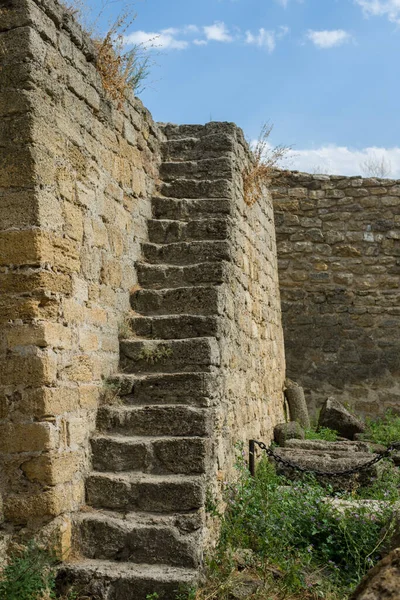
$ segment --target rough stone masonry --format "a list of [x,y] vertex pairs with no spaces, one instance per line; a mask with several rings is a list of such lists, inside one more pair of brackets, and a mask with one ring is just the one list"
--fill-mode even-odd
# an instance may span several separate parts
[[376,416],[388,409],[400,411],[400,180],[334,176],[283,172],[272,178],[271,189],[274,201],[279,261],[279,274],[288,376],[304,386],[310,407],[316,409],[330,394],[356,409],[357,413]]
[[[0,2],[0,359],[0,468],[1,526],[0,545],[3,557],[15,538],[26,540],[39,532],[53,541],[66,557],[72,548],[85,556],[79,573],[66,572],[66,578],[90,578],[91,566],[100,574],[101,598],[125,597],[134,582],[138,597],[192,580],[204,547],[214,539],[213,522],[206,515],[206,505],[219,499],[223,481],[231,476],[238,441],[246,442],[251,437],[271,438],[274,425],[283,418],[284,351],[272,200],[267,190],[262,202],[250,209],[244,202],[242,174],[251,159],[241,131],[233,124],[210,123],[205,126],[158,126],[139,101],[128,96],[121,110],[108,100],[95,65],[95,54],[91,41],[57,0],[9,0]],[[104,512],[103,522],[91,518],[87,504]],[[177,559],[162,553],[172,543]],[[89,541],[99,535],[104,541],[100,548]]]
[[[400,182],[287,173],[277,174],[259,202],[250,208],[243,198],[243,173],[252,161],[241,131],[232,123],[180,126],[156,124],[140,102],[129,95],[120,110],[107,98],[96,65],[92,42],[58,0],[0,0],[0,559],[5,557],[14,540],[27,540],[37,534],[51,539],[67,560],[70,549],[83,557],[77,565],[66,565],[59,584],[67,588],[76,581],[92,586],[90,593],[105,600],[141,599],[158,590],[172,597],[177,585],[194,580],[204,549],[215,540],[215,526],[206,509],[219,501],[224,480],[231,478],[237,443],[253,437],[270,441],[275,424],[284,421],[285,363],[280,294],[282,298],[289,377],[303,384],[313,405],[333,393],[368,414],[399,405],[399,256]],[[279,288],[273,200],[279,246]]]

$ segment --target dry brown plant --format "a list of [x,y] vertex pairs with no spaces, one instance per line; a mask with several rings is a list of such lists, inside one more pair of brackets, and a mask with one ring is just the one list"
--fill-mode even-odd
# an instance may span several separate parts
[[280,145],[273,147],[269,142],[269,138],[273,129],[273,125],[267,122],[263,124],[259,137],[254,147],[250,149],[252,161],[249,167],[243,174],[244,198],[247,205],[252,206],[262,198],[265,186],[269,183],[271,174],[275,170],[276,170],[290,151],[292,147],[284,145]]
[[[72,0],[64,3],[65,8],[80,22],[83,28],[92,39],[97,52],[96,61],[96,66],[101,77],[104,89],[109,98],[116,102],[118,109],[122,107],[129,89],[137,96],[144,88],[143,83],[148,76],[152,62],[147,50],[153,45],[136,44],[130,49],[126,51],[125,34],[135,20],[137,15],[132,11],[132,3],[128,0],[102,0],[98,15],[89,23],[88,8],[84,0]],[[109,25],[108,30],[105,34],[100,33],[98,24],[109,5],[123,1],[123,6],[117,18]]]

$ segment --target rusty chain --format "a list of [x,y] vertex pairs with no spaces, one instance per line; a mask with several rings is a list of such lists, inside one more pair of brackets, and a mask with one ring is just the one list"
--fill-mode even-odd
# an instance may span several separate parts
[[393,451],[400,449],[400,442],[394,442],[388,446],[386,450],[377,454],[374,458],[364,464],[358,465],[348,469],[334,472],[329,472],[316,469],[310,469],[297,464],[282,457],[273,451],[272,447],[267,447],[265,443],[251,439],[250,444],[250,470],[252,475],[254,475],[254,453],[255,445],[258,445],[260,449],[264,451],[268,456],[272,458],[277,462],[285,466],[304,473],[309,473],[322,476],[329,477],[352,475],[364,470],[368,469],[385,458],[388,458]]

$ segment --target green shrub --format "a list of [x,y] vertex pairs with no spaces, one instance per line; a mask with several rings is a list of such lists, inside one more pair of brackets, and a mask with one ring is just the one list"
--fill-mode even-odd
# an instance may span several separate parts
[[15,553],[0,574],[0,600],[33,600],[50,599],[55,598],[55,570],[56,558],[32,542],[18,553]]
[[215,567],[229,570],[223,559],[231,549],[248,548],[253,551],[262,565],[270,565],[283,574],[279,585],[292,594],[308,594],[298,598],[343,598],[357,584],[368,569],[380,559],[379,549],[388,535],[381,532],[386,528],[386,532],[392,519],[392,507],[386,503],[372,515],[368,507],[358,505],[337,509],[326,499],[327,491],[311,477],[305,481],[292,483],[277,475],[269,463],[265,459],[259,463],[255,479],[250,476],[244,463],[238,464],[239,478],[236,483],[227,487],[226,494],[227,510],[222,522],[221,535],[218,551],[211,564]]
[[366,421],[366,431],[363,435],[363,438],[384,445],[388,445],[392,442],[400,441],[400,416],[389,410],[383,417],[377,419],[367,418]]
[[305,430],[305,440],[317,440],[332,441],[336,441],[338,436],[338,432],[333,430],[329,428],[322,427],[320,428],[312,428]]

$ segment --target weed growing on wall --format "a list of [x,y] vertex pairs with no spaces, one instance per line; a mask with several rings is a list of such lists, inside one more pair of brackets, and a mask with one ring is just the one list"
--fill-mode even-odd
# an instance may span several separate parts
[[244,198],[247,205],[252,206],[262,197],[265,186],[268,184],[272,170],[276,169],[290,150],[289,146],[280,145],[272,147],[269,140],[273,127],[274,126],[266,122],[262,127],[259,137],[255,145],[251,150],[252,164],[243,174]]
[[[123,0],[103,0],[99,9],[99,13],[89,21],[87,16],[88,8],[84,0],[71,0],[64,3],[66,10],[78,20],[92,39],[97,50],[96,65],[101,76],[104,89],[110,98],[116,102],[119,108],[121,108],[128,90],[133,91],[137,96],[144,88],[144,83],[149,75],[152,64],[148,50],[143,44],[134,44],[131,49],[126,50],[125,35],[136,18],[136,14],[132,10],[131,2]],[[103,16],[108,6],[116,2],[122,2],[123,7],[118,16],[109,26],[106,33],[100,32],[98,26],[99,19]]]
[[[387,501],[372,511],[367,507],[360,504],[338,508],[326,499],[327,491],[313,479],[302,482],[289,482],[276,474],[273,467],[264,459],[259,465],[255,479],[251,478],[244,462],[239,461],[237,465],[239,476],[235,484],[227,486],[226,493],[227,510],[222,521],[221,537],[217,550],[209,562],[207,584],[197,592],[197,600],[213,599],[224,600],[231,597],[232,590],[240,580],[240,569],[246,569],[247,578],[256,582],[257,591],[249,598],[259,598],[311,600],[322,598],[333,600],[343,600],[358,583],[368,569],[380,559],[380,549],[390,536],[393,529],[393,504]],[[242,566],[238,569],[236,556],[240,552]],[[243,555],[247,557],[243,566]]]

